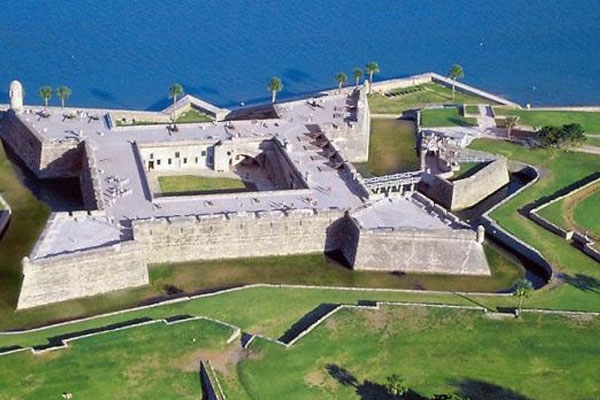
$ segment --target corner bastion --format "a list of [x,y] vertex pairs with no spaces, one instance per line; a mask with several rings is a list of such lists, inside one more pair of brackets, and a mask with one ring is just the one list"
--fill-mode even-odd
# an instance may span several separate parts
[[[244,109],[236,110],[235,119],[227,119],[228,111],[194,98],[183,99],[167,110],[155,113],[124,110],[42,108],[28,105],[11,108],[0,123],[0,136],[39,178],[79,176],[86,211],[53,213],[31,254],[23,260],[23,284],[17,308],[21,309],[148,284],[148,264],[335,251],[343,253],[349,266],[354,269],[490,275],[478,235],[444,211],[421,202],[415,193],[385,198],[371,194],[351,162],[368,159],[370,116],[365,87],[320,92],[316,96],[275,104],[267,119],[257,119],[253,113],[244,119]],[[201,193],[182,196],[153,196],[148,175],[207,174],[255,181],[255,188],[241,193]],[[117,126],[114,115],[125,115],[132,120],[163,121],[166,115],[179,113],[185,107],[196,107],[214,116],[214,122]]]

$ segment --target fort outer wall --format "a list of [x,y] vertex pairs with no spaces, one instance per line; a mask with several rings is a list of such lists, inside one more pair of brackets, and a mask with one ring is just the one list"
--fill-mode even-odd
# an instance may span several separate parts
[[499,158],[468,177],[454,181],[450,181],[439,176],[425,176],[422,190],[426,195],[445,207],[452,210],[458,210],[467,208],[477,203],[490,195],[502,187],[509,183],[510,179],[508,171],[507,160],[504,158]]
[[328,210],[299,209],[287,211],[273,211],[180,217],[173,217],[133,221],[133,233],[135,241],[141,245],[145,253],[145,258],[148,263],[160,263],[237,258],[244,257],[279,256],[297,254],[316,253],[340,248],[340,234],[331,230],[330,226],[344,215],[344,210]]
[[28,168],[39,178],[53,178],[78,177],[82,167],[83,147],[81,140],[73,138],[63,139],[59,141],[44,140],[42,136],[37,134],[36,129],[27,119],[35,116],[26,114],[18,115],[10,109],[3,118],[0,130],[1,136],[9,146],[21,159]]
[[490,276],[490,271],[481,244],[477,242],[477,233],[469,229],[445,230],[430,230],[388,229],[370,230],[362,229],[350,218],[347,222],[347,239],[342,249],[345,258],[352,265],[354,270],[371,271],[398,271],[410,273],[420,273],[466,275],[477,275]]
[[22,265],[24,278],[18,302],[17,309],[29,308],[76,298],[86,297],[117,290],[149,284],[148,270],[141,247],[133,241],[127,241],[116,245],[33,260],[26,257],[22,260]]

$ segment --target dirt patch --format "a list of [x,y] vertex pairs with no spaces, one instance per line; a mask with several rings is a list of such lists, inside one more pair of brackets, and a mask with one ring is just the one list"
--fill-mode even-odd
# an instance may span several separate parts
[[600,318],[592,314],[575,314],[573,315],[568,315],[567,318],[575,325],[587,325],[587,323],[595,320]]
[[365,310],[364,315],[370,328],[377,332],[380,332],[386,328],[390,319],[390,308],[386,309],[370,310]]
[[220,351],[204,349],[200,349],[189,352],[171,362],[172,366],[186,372],[198,371],[200,361],[205,360],[209,360],[216,371],[217,370],[227,377],[232,373],[234,373],[235,367],[238,363],[249,357],[249,351],[246,349],[242,349],[239,343],[234,343]]

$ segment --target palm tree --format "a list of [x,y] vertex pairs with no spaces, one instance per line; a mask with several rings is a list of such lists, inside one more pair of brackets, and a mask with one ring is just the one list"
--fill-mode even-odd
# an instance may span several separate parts
[[46,107],[47,109],[49,100],[52,96],[53,90],[50,86],[43,86],[39,88],[38,92],[38,96],[43,99],[45,104],[45,109]]
[[364,76],[364,71],[362,68],[358,67],[353,69],[353,77],[354,77],[356,82],[356,86],[358,86],[360,81]]
[[534,289],[532,282],[525,278],[524,279],[520,279],[516,281],[514,286],[513,295],[519,298],[518,310],[517,317],[521,314],[522,306],[524,298],[529,298],[532,294]]
[[366,66],[366,71],[369,75],[369,93],[371,93],[372,82],[374,73],[377,73],[381,71],[377,62],[371,61]]
[[505,119],[505,125],[507,129],[507,137],[509,141],[511,138],[511,134],[512,130],[517,124],[519,120],[519,116],[507,116]]
[[174,83],[174,84],[170,86],[168,95],[169,99],[173,99],[173,112],[178,98],[182,96],[184,92],[182,85],[178,83]]
[[464,72],[462,67],[458,64],[454,64],[451,68],[449,72],[448,77],[453,81],[452,88],[452,100],[454,100],[455,94],[455,84],[457,80],[458,79],[464,77]]
[[348,76],[343,72],[339,72],[335,75],[335,79],[338,84],[338,88],[341,89],[343,85],[347,82],[348,78]]
[[277,94],[279,92],[283,89],[283,84],[280,78],[278,77],[272,77],[268,82],[267,87],[270,92],[271,90],[272,96],[272,103],[275,103]]
[[70,88],[66,86],[60,86],[56,89],[56,93],[57,97],[61,100],[61,108],[64,108],[65,102],[65,100],[69,98],[71,96],[72,92]]

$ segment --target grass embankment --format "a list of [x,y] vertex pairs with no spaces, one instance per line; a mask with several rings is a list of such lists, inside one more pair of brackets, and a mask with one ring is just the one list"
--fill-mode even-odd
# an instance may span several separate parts
[[401,172],[418,170],[420,167],[420,161],[417,155],[416,148],[416,135],[414,122],[408,121],[403,121],[387,119],[372,119],[371,126],[369,149],[369,157],[367,163],[356,163],[355,165],[364,176],[379,176]]
[[231,190],[238,191],[247,187],[241,179],[214,177],[208,177],[193,175],[174,175],[172,176],[159,176],[158,179],[162,193],[166,195],[173,195],[185,193],[226,191]]
[[421,116],[421,127],[425,128],[459,126],[476,126],[478,121],[474,118],[466,118],[460,115],[458,108],[454,107],[448,107],[450,108],[436,109],[427,109],[422,111]]
[[600,184],[596,184],[543,208],[539,212],[540,216],[567,230],[576,230],[582,233],[588,231],[590,235],[596,238],[600,238]]
[[371,113],[392,114],[400,114],[406,110],[423,108],[427,106],[451,104],[493,104],[490,100],[477,96],[456,91],[454,99],[452,99],[452,89],[435,83],[428,83],[414,86],[411,92],[410,88],[391,90],[390,93],[404,93],[391,97],[379,94],[374,94],[369,96],[369,105]]
[[571,246],[563,239],[549,232],[522,215],[519,210],[526,205],[545,196],[550,196],[565,187],[586,177],[600,169],[600,159],[597,155],[562,151],[554,149],[526,149],[519,145],[488,139],[477,139],[470,147],[476,149],[501,154],[509,158],[538,166],[543,169],[544,176],[534,185],[493,212],[492,216],[506,229],[541,251],[551,264],[556,267],[561,275],[558,284],[538,291],[529,304],[542,307],[551,308],[592,310],[600,310],[600,269],[596,262]]
[[600,340],[589,340],[600,334],[600,320],[572,320],[560,317],[527,315],[518,320],[492,320],[477,312],[465,311],[386,307],[379,311],[365,310],[343,310],[289,350],[261,341],[255,343],[255,353],[240,364],[237,375],[223,373],[225,388],[237,398],[285,399],[385,399],[386,378],[394,373],[400,375],[414,393],[410,398],[428,399],[435,393],[458,393],[473,400],[528,399],[563,399],[566,393],[570,399],[592,399],[600,390],[600,384],[596,378],[600,372],[596,357],[600,349]]
[[519,125],[525,125],[535,127],[548,126],[560,126],[573,123],[580,123],[587,133],[600,133],[600,112],[564,111],[547,111],[521,110],[506,108],[494,107],[495,115],[509,116],[519,116]]

